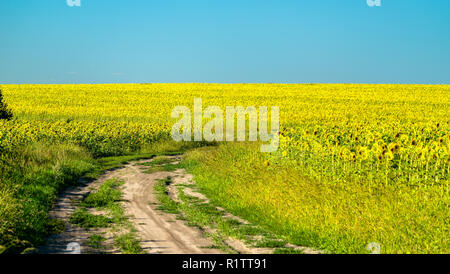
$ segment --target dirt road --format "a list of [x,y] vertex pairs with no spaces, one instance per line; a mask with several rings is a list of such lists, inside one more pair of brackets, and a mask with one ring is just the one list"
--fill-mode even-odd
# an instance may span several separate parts
[[125,168],[123,175],[118,178],[125,180],[124,189],[124,198],[127,202],[124,204],[127,212],[139,232],[139,235],[143,240],[140,245],[149,253],[201,254],[210,253],[221,253],[220,250],[208,248],[214,244],[203,236],[201,231],[196,228],[188,226],[182,221],[176,219],[174,215],[165,213],[156,209],[158,202],[153,192],[154,186],[157,180],[169,177],[187,183],[192,178],[181,169],[171,172],[162,171],[149,174],[142,172],[142,168],[138,165],[129,164]]
[[[78,252],[72,247],[79,244],[81,253],[96,253],[93,249],[86,245],[91,231],[72,225],[68,222],[70,216],[76,207],[74,202],[81,199],[91,190],[96,188],[106,180],[114,178],[124,181],[123,190],[123,205],[130,220],[138,231],[138,235],[141,240],[141,246],[146,253],[191,254],[221,253],[220,250],[208,248],[214,244],[202,235],[200,229],[185,225],[183,221],[176,219],[174,215],[165,213],[157,209],[157,200],[153,192],[154,186],[158,179],[163,179],[169,176],[178,180],[185,181],[191,180],[184,170],[177,170],[173,172],[162,171],[151,173],[145,173],[143,167],[134,162],[127,164],[121,168],[107,172],[97,180],[90,183],[81,183],[79,187],[73,187],[66,190],[57,201],[51,213],[51,217],[66,221],[66,229],[63,233],[49,237],[46,246],[39,248],[39,253],[48,254]],[[119,253],[118,250],[110,249],[107,253]],[[111,242],[112,235],[107,234],[107,241]]]

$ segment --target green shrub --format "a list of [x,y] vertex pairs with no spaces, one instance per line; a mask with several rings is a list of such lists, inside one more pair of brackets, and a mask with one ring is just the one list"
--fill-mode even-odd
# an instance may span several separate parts
[[134,233],[130,232],[122,235],[115,238],[115,242],[116,244],[120,249],[122,253],[127,254],[139,254],[143,253],[139,240],[137,239]]
[[49,235],[61,233],[65,230],[66,226],[65,222],[63,220],[55,219],[48,219],[47,223],[45,224],[47,235]]
[[13,117],[12,111],[8,108],[7,104],[3,101],[3,95],[1,89],[0,90],[0,119],[2,119],[11,120]]
[[89,247],[96,249],[102,249],[103,247],[103,243],[106,239],[106,238],[100,235],[93,235],[91,236],[90,236],[87,243]]

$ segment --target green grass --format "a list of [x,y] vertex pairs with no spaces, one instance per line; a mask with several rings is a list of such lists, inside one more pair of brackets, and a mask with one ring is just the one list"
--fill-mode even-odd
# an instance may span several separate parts
[[118,246],[123,254],[140,254],[144,253],[143,249],[141,248],[140,243],[134,232],[130,232],[116,237],[115,240],[116,245]]
[[106,207],[110,207],[115,203],[121,201],[122,195],[121,190],[118,188],[124,183],[115,179],[110,180],[106,181],[101,185],[97,191],[91,193],[82,201],[80,205],[86,207],[92,208],[99,207],[97,208]]
[[401,184],[393,185],[372,185],[362,179],[357,182],[333,183],[325,181],[316,181],[304,176],[295,166],[281,162],[266,166],[266,155],[259,152],[259,144],[233,143],[210,148],[201,148],[188,153],[183,164],[194,177],[201,190],[212,202],[241,217],[270,231],[296,245],[316,248],[325,252],[340,253],[367,253],[366,247],[369,242],[376,242],[380,244],[382,253],[448,253],[450,249],[448,242],[448,221],[450,217],[448,196],[442,185],[410,187]]
[[180,168],[182,166],[179,164],[166,164],[168,165],[160,166],[154,166],[149,168],[145,170],[145,173],[149,173],[149,174],[157,172],[165,171],[170,172],[174,171]]
[[151,162],[142,163],[142,165],[148,166],[152,166],[163,165],[171,163],[173,160],[171,158],[164,156],[156,156],[158,157],[154,157]]
[[100,249],[104,249],[104,241],[107,239],[101,235],[93,234],[95,235],[91,235],[88,240],[87,245],[92,248],[95,249],[99,250]]
[[60,190],[69,185],[76,184],[80,177],[96,169],[98,165],[86,150],[75,145],[67,144],[54,144],[36,143],[31,145],[18,148],[14,151],[7,154],[0,154],[0,175],[1,179],[0,190],[0,245],[5,248],[4,253],[19,253],[26,249],[43,243],[45,238],[53,228],[48,213],[56,199]]
[[102,215],[94,215],[83,208],[77,208],[74,212],[69,218],[69,222],[78,226],[89,229],[90,228],[102,228],[110,226],[113,222],[113,220],[112,219]]
[[62,232],[65,230],[66,226],[65,222],[63,220],[57,219],[48,219],[46,226],[47,235],[57,234]]
[[273,248],[280,248],[284,247],[287,243],[286,241],[274,239],[263,239],[255,244],[255,247]]
[[166,156],[156,156],[152,161],[140,164],[141,165],[150,167],[144,172],[147,173],[152,173],[162,171],[167,171],[169,172],[174,171],[182,167],[183,166],[179,163],[174,163],[173,164],[174,160]]
[[304,251],[300,250],[302,249],[286,248],[276,248],[273,253],[274,254],[304,254]]
[[154,191],[154,192],[160,204],[157,208],[167,213],[177,214],[180,213],[179,208],[178,210],[179,205],[168,196],[167,187],[168,183],[169,185],[171,181],[170,177],[165,179],[160,180],[155,184]]
[[[122,193],[119,187],[123,184],[123,182],[115,179],[111,179],[102,183],[98,190],[92,192],[79,203],[79,206],[69,219],[70,222],[85,228],[91,228],[108,227],[111,223],[119,224],[123,223],[125,219],[123,208],[121,207],[119,203],[122,199]],[[108,211],[109,217],[101,215],[94,215],[88,212],[85,208],[94,208]]]

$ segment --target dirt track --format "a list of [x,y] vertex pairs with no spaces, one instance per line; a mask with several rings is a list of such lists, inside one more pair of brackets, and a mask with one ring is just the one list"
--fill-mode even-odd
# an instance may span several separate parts
[[191,177],[182,170],[177,170],[173,172],[157,172],[150,174],[143,173],[140,167],[130,164],[125,167],[124,174],[118,178],[125,180],[124,191],[124,195],[126,212],[130,215],[130,219],[134,222],[135,226],[139,232],[139,235],[143,240],[140,245],[149,253],[203,254],[206,253],[221,253],[221,250],[207,248],[214,244],[204,237],[199,229],[192,227],[186,226],[184,222],[176,219],[174,215],[164,213],[156,209],[157,200],[153,192],[154,185],[158,179],[163,179],[169,176],[173,179],[188,183]]
[[[60,196],[51,212],[51,217],[66,221],[66,229],[63,233],[49,237],[46,245],[38,249],[41,254],[73,253],[67,246],[71,243],[79,244],[81,248],[81,253],[89,253],[96,252],[85,244],[91,232],[72,225],[68,221],[69,217],[75,209],[74,201],[79,200],[92,189],[97,187],[106,180],[114,178],[125,181],[123,188],[124,208],[130,220],[138,231],[138,235],[141,240],[141,246],[146,253],[179,254],[192,254],[221,253],[220,250],[208,248],[214,244],[204,237],[199,229],[185,225],[183,221],[177,220],[174,215],[168,214],[156,209],[157,205],[157,200],[153,192],[154,185],[158,179],[170,177],[182,182],[187,182],[192,178],[182,170],[177,170],[173,172],[157,172],[149,174],[143,172],[143,167],[135,163],[130,163],[121,168],[109,171],[103,175],[97,180],[90,183],[83,183],[78,187],[69,188]],[[119,253],[118,250],[110,249],[107,253]],[[112,234],[106,240],[111,242]]]

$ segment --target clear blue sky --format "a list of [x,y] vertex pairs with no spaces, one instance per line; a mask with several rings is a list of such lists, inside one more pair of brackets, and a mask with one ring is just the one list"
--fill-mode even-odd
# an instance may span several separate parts
[[0,84],[15,83],[123,83],[146,82],[208,82],[231,83],[242,82],[313,83],[399,83],[450,84],[450,0],[382,0],[382,7],[369,7],[364,0],[157,0],[81,0],[81,7],[68,7],[65,0],[0,0]]

